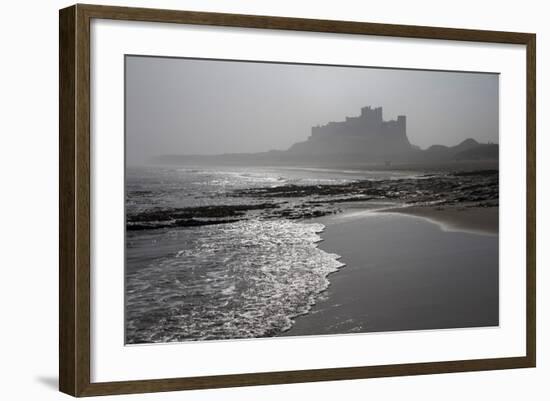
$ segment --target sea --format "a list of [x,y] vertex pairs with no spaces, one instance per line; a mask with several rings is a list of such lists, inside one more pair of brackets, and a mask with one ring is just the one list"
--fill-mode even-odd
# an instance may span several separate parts
[[264,219],[260,213],[249,213],[237,221],[221,224],[180,227],[155,226],[155,215],[160,210],[190,208],[204,206],[235,205],[261,203],[267,200],[234,195],[238,190],[293,185],[310,185],[341,184],[359,180],[410,176],[410,172],[386,171],[337,170],[314,168],[267,168],[149,166],[126,168],[126,216],[150,216],[148,229],[126,230],[125,295],[125,340],[127,344],[159,343],[198,340],[219,340],[276,336],[289,330],[300,315],[307,314],[330,284],[330,275],[344,267],[339,255],[321,250],[318,246],[325,226],[316,219]]

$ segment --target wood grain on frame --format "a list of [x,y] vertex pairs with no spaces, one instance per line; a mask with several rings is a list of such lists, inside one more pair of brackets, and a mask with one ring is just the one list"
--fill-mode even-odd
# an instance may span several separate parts
[[[197,389],[381,377],[533,367],[536,362],[535,229],[536,209],[535,171],[536,71],[535,34],[355,22],[166,10],[88,5],[80,4],[60,10],[59,21],[60,68],[59,83],[60,98],[59,107],[60,137],[59,192],[59,256],[59,385],[60,391],[75,396],[84,396]],[[195,377],[96,383],[90,383],[90,66],[90,18],[271,29],[449,40],[520,44],[526,46],[527,90],[527,245],[526,276],[527,288],[526,355],[522,357],[389,365]]]

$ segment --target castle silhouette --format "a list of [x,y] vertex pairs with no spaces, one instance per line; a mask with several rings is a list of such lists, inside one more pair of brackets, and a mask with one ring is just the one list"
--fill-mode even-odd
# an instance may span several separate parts
[[330,122],[325,125],[319,125],[312,127],[310,136],[306,141],[294,144],[288,151],[295,153],[312,154],[351,154],[392,155],[408,152],[413,149],[407,137],[406,130],[406,115],[399,115],[396,120],[383,121],[383,108],[367,106],[361,109],[361,115],[354,117],[346,117],[344,121]]

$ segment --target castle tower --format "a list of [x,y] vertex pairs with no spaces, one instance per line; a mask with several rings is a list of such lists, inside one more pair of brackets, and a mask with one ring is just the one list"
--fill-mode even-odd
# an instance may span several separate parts
[[406,134],[406,116],[404,115],[399,115],[397,118],[397,122],[399,127],[403,134]]
[[361,116],[363,119],[370,120],[370,122],[376,124],[376,123],[380,123],[383,121],[382,108],[383,107],[378,107],[373,109],[371,106],[369,106],[361,108]]

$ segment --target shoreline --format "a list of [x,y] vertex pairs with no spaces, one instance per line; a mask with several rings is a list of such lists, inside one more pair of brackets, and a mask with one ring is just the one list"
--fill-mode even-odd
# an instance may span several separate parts
[[458,231],[488,235],[499,235],[499,206],[481,206],[477,203],[464,203],[455,205],[443,204],[424,205],[420,204],[406,204],[383,201],[363,201],[350,203],[338,203],[340,211],[334,214],[320,217],[312,218],[311,221],[317,221],[328,226],[339,220],[349,219],[355,216],[361,218],[370,213],[407,215],[424,219],[439,226],[444,231]]
[[[494,234],[498,232],[498,170],[481,170],[464,172],[426,173],[403,177],[366,176],[360,179],[329,178],[317,175],[286,179],[282,185],[262,176],[258,184],[250,184],[248,174],[234,178],[235,184],[222,191],[215,184],[199,182],[202,186],[191,201],[155,205],[156,190],[142,191],[138,184],[133,194],[139,201],[126,218],[127,234],[144,241],[175,230],[192,250],[201,249],[202,243],[194,239],[200,233],[208,245],[213,238],[219,238],[220,253],[205,252],[211,258],[198,260],[195,264],[222,267],[214,258],[223,256],[224,244],[232,244],[229,261],[239,262],[239,248],[266,244],[261,260],[238,265],[239,287],[225,281],[228,275],[220,274],[215,284],[222,288],[228,283],[228,295],[249,287],[269,296],[271,287],[255,285],[265,278],[267,283],[273,282],[273,276],[254,269],[242,275],[243,266],[264,265],[273,254],[272,247],[286,244],[279,238],[270,239],[272,235],[288,235],[295,227],[294,223],[318,223],[324,227],[313,242],[323,258],[337,256],[335,262],[346,265],[317,279],[308,278],[311,273],[306,262],[322,268],[326,263],[310,254],[298,254],[293,244],[300,235],[293,236],[282,255],[287,257],[281,266],[291,266],[299,260],[296,278],[287,274],[280,282],[291,287],[283,290],[285,300],[289,299],[287,292],[303,283],[309,287],[307,311],[289,315],[291,326],[276,334],[279,329],[262,323],[268,329],[267,336],[314,335],[493,326],[498,324],[498,237]],[[146,263],[157,247],[143,242],[150,255],[136,253],[135,264]],[[201,297],[211,294],[209,281],[198,276]],[[211,338],[223,338],[221,326],[213,324]],[[180,274],[176,267],[188,262],[174,259],[167,266]],[[291,224],[280,233],[269,225]],[[269,306],[264,299],[248,308],[255,311],[262,303]],[[184,261],[189,261],[192,254],[185,253]],[[188,232],[179,228],[191,228],[198,233]],[[276,175],[276,182],[280,184],[281,176]],[[238,332],[246,337],[255,334]],[[200,310],[202,304],[193,298]],[[270,263],[276,267],[280,259]],[[226,174],[221,171],[222,183]],[[205,197],[206,201],[193,200]]]
[[499,229],[499,207],[482,207],[475,205],[439,205],[427,206],[411,205],[405,206],[378,210],[377,213],[389,213],[409,215],[423,218],[428,220],[441,226],[444,231],[463,231],[484,234],[498,235]]
[[[325,252],[338,254],[345,266],[327,277],[330,282],[328,288],[319,295],[317,301],[306,314],[298,316],[290,329],[278,335],[283,337],[309,335],[342,334],[415,330],[485,327],[499,326],[499,300],[498,238],[495,234],[498,230],[498,208],[444,206],[444,210],[437,210],[437,206],[395,207],[380,205],[376,208],[367,208],[354,204],[338,214],[314,219],[326,227],[320,235],[323,240],[316,245]],[[483,219],[483,224],[475,222],[475,218]]]

